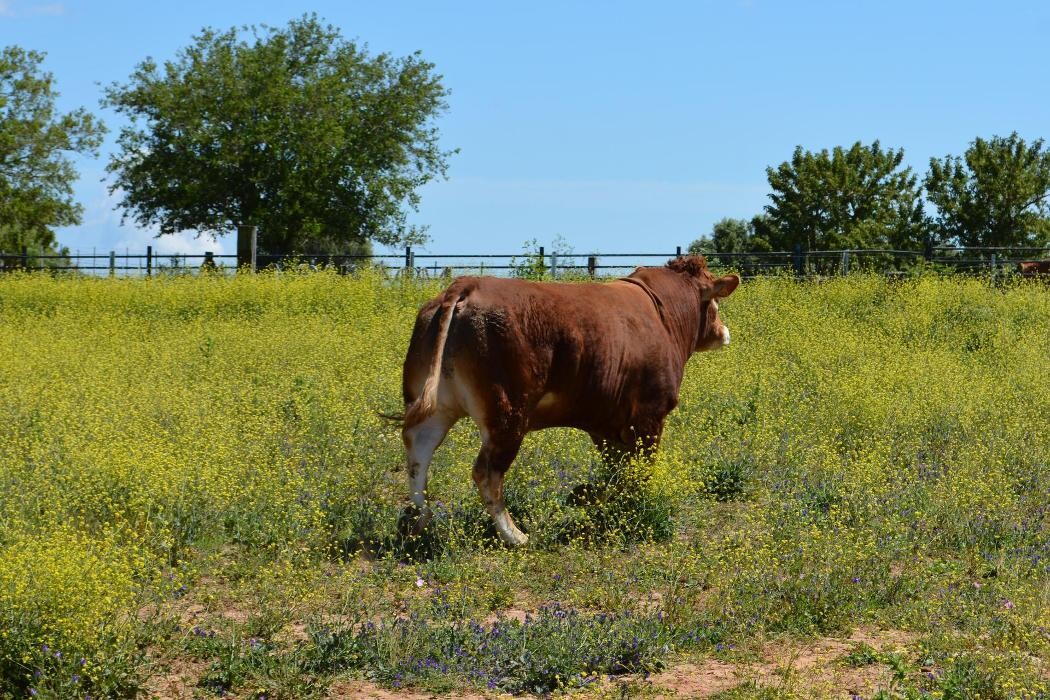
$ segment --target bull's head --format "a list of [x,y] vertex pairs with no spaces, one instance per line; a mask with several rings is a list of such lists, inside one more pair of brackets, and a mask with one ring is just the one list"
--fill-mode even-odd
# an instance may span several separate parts
[[687,256],[672,260],[667,263],[667,268],[691,278],[698,289],[700,298],[699,323],[694,352],[718,349],[730,343],[730,332],[720,318],[718,300],[728,296],[739,286],[740,279],[735,273],[716,278],[709,272],[704,256]]
[[730,332],[727,326],[722,321],[719,311],[718,300],[730,295],[738,286],[741,280],[736,274],[731,274],[709,281],[701,279],[701,302],[700,311],[701,317],[697,340],[696,351],[713,350],[721,348],[730,343]]

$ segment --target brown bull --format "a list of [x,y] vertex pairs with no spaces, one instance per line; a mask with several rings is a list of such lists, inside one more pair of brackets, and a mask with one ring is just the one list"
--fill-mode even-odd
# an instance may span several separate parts
[[1033,277],[1050,275],[1050,260],[1043,260],[1041,261],[1031,261],[1019,262],[1017,265],[1018,272],[1025,277]]
[[433,515],[425,503],[426,478],[433,453],[456,421],[469,415],[480,429],[482,444],[471,475],[502,539],[510,546],[524,545],[529,538],[517,528],[506,508],[503,496],[504,478],[527,432],[552,427],[572,427],[586,431],[599,447],[611,447],[629,453],[657,446],[667,414],[676,406],[685,365],[692,353],[728,345],[731,336],[719,317],[717,300],[732,293],[740,283],[736,274],[714,279],[701,256],[675,259],[663,267],[640,267],[628,277],[608,283],[570,284],[478,277],[461,277],[419,311],[403,369],[404,427],[412,515],[408,524],[412,532],[421,532]]

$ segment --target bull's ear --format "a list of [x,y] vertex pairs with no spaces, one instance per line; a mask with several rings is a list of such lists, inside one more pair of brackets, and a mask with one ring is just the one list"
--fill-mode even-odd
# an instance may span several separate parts
[[712,286],[711,290],[703,296],[706,298],[713,299],[722,298],[731,295],[739,285],[740,281],[740,277],[734,274],[730,274],[717,279]]

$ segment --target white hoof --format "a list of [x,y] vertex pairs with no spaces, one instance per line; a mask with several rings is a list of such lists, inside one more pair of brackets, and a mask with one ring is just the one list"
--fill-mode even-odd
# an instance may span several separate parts
[[517,548],[526,546],[529,540],[529,536],[519,531],[515,533],[508,533],[504,534],[503,539],[506,545],[511,548]]

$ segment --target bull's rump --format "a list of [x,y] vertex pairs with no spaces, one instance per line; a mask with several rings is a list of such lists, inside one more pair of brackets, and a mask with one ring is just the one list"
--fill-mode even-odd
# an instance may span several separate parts
[[633,285],[625,283],[543,283],[509,279],[467,277],[456,280],[449,288],[423,306],[418,314],[404,368],[403,391],[408,406],[422,393],[438,341],[443,314],[455,307],[443,353],[438,404],[448,412],[481,420],[524,421],[530,429],[558,426],[576,427],[598,432],[635,421],[635,414],[657,404],[675,403],[682,374],[676,370],[665,329],[653,301]]

